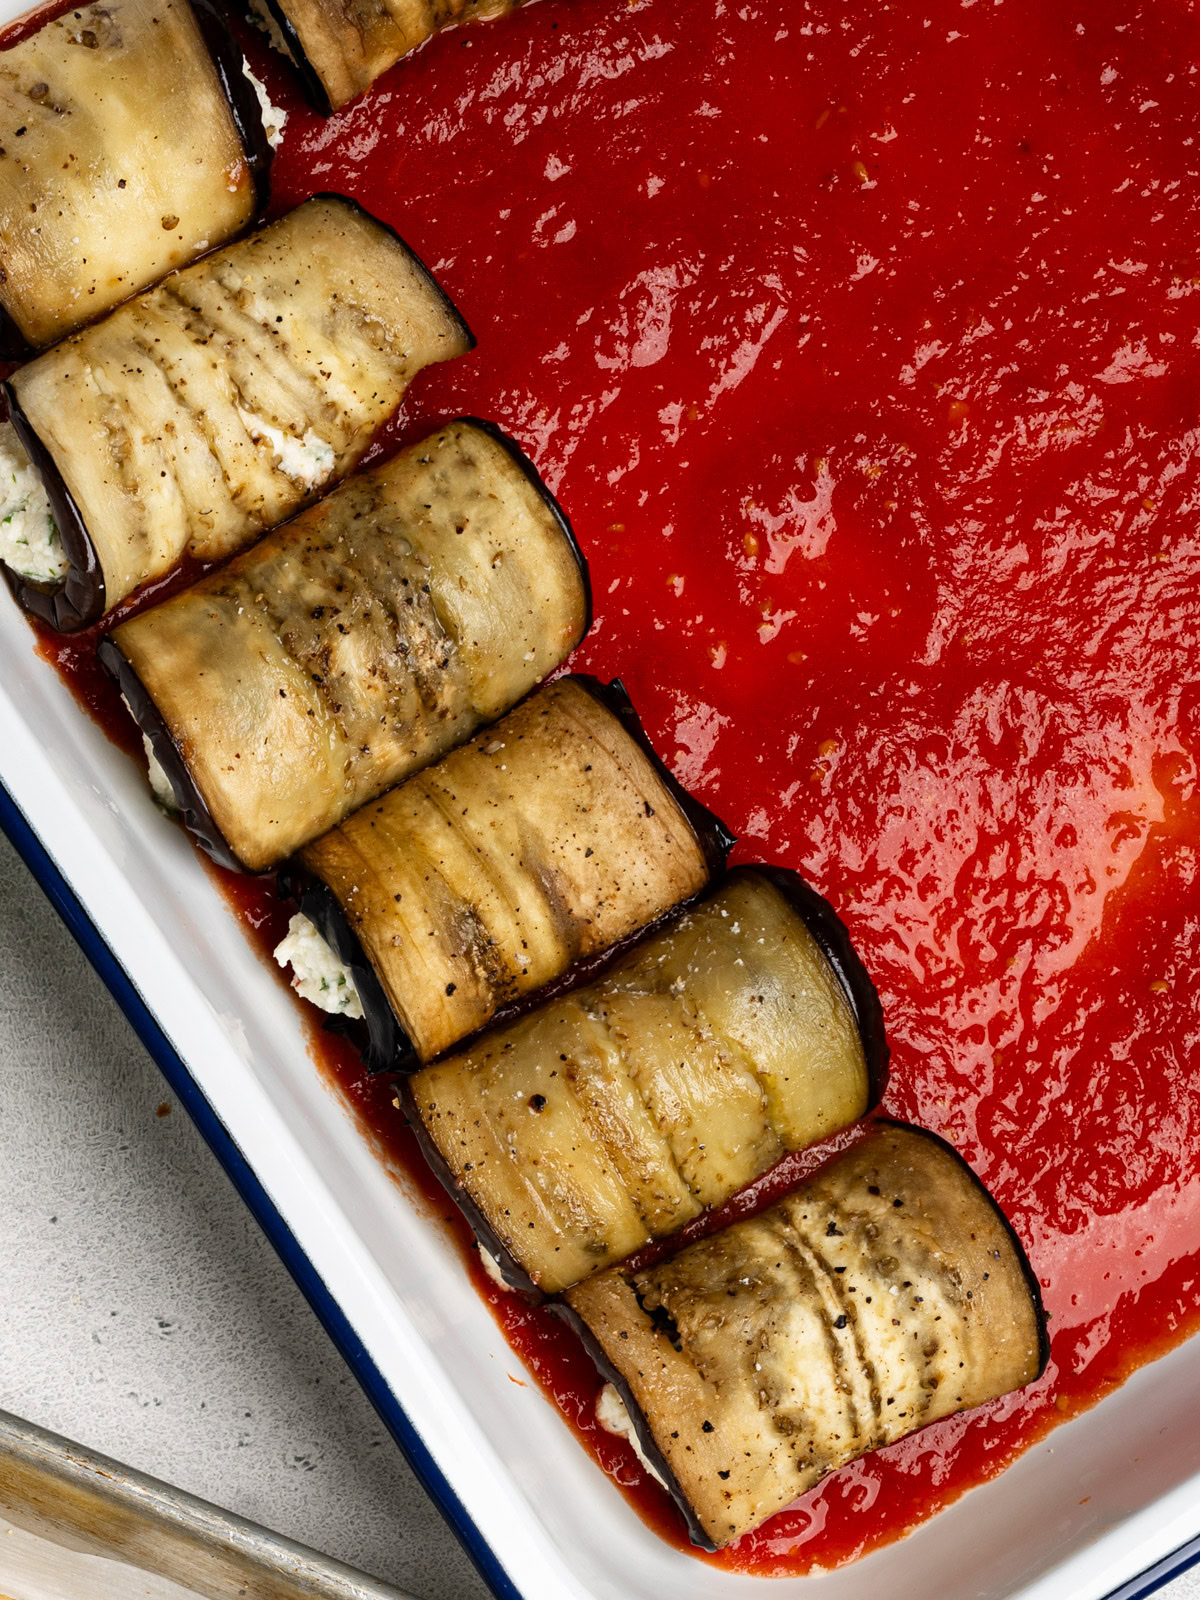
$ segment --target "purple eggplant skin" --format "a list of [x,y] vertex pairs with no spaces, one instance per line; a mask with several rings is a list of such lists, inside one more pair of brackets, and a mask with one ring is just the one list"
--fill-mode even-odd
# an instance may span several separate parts
[[5,309],[0,306],[0,362],[22,362],[34,353],[33,349],[18,326]]
[[603,1378],[616,1388],[625,1406],[640,1446],[662,1480],[666,1490],[684,1518],[692,1544],[710,1554],[718,1549],[706,1533],[679,1483],[657,1445],[647,1422],[626,1381],[613,1366],[581,1317],[564,1301],[554,1300],[547,1303],[547,1310],[575,1332]]
[[593,592],[588,562],[569,519],[556,498],[549,490],[531,459],[517,442],[494,422],[471,415],[464,415],[454,420],[469,425],[485,433],[504,449],[544,503],[562,535],[577,566],[585,601],[584,621],[576,648],[591,628],[594,618]]
[[180,750],[140,677],[111,637],[104,637],[97,647],[97,660],[116,682],[140,730],[149,740],[155,756],[170,781],[181,820],[205,852],[218,865],[238,872],[242,870],[223,837],[190,773]]
[[104,614],[106,602],[105,582],[100,563],[81,513],[57,465],[28,420],[10,383],[0,385],[15,433],[44,485],[70,568],[62,582],[48,584],[25,578],[4,566],[3,573],[19,605],[60,632],[73,632],[88,626]]
[[793,869],[745,862],[746,868],[766,878],[797,912],[833,970],[849,1004],[863,1048],[869,1080],[869,1098],[865,1115],[878,1106],[887,1088],[890,1052],[886,1037],[882,1006],[877,990],[853,944],[848,930],[829,902]]
[[[299,77],[304,94],[314,110],[323,117],[332,116],[333,108],[319,77],[308,58],[299,35],[278,0],[263,0],[263,4],[278,28],[281,35],[288,48],[290,62]],[[246,6],[244,12],[248,21],[254,24],[252,8]]]
[[260,220],[267,208],[270,197],[270,173],[274,155],[263,124],[261,110],[254,87],[246,76],[244,54],[210,0],[190,0],[197,24],[214,63],[237,132],[241,140],[254,185],[256,206],[251,225]]

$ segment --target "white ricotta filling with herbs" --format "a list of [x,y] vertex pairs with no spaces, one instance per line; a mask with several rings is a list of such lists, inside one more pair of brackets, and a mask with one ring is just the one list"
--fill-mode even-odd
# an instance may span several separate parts
[[[147,774],[151,790],[156,801],[165,809],[176,814],[179,809],[173,786],[165,770],[159,762],[148,734],[142,733],[142,740],[147,763]],[[136,721],[132,707],[127,697],[123,693],[122,701],[130,715]]]
[[156,801],[167,810],[174,813],[179,809],[172,783],[165,770],[160,763],[155,753],[149,736],[143,733],[143,743],[146,755],[149,784]]
[[644,1469],[661,1487],[667,1487],[659,1473],[648,1459],[619,1392],[613,1383],[606,1383],[598,1396],[595,1407],[595,1416],[601,1427],[611,1434],[627,1439]]
[[243,73],[254,88],[260,106],[263,128],[272,150],[278,149],[281,143],[288,118],[288,114],[272,102],[264,85],[247,64],[243,62]]
[[275,427],[261,418],[238,407],[238,413],[250,436],[269,445],[276,456],[279,470],[308,490],[325,481],[335,469],[335,454],[331,445],[309,429],[301,439]]
[[342,963],[311,921],[301,914],[291,916],[287,934],[274,951],[274,957],[281,968],[291,966],[293,974],[291,983],[296,992],[324,1011],[353,1018],[362,1018],[364,1014],[360,998],[349,968]]
[[10,423],[0,423],[0,560],[21,577],[50,582],[63,578],[69,567],[45,489]]
[[483,1245],[479,1243],[478,1248],[482,1266],[487,1277],[502,1290],[513,1293],[512,1287],[506,1280],[496,1259]]

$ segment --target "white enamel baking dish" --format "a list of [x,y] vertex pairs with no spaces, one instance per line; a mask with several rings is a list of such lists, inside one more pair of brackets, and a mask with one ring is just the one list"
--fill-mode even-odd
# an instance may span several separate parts
[[[846,1600],[1128,1600],[1151,1592],[1200,1558],[1200,1338],[1145,1369],[1093,1411],[1059,1429],[997,1480],[971,1493],[910,1537],[834,1575],[772,1582],[718,1571],[661,1543],[579,1446],[562,1420],[523,1371],[472,1288],[453,1245],[382,1164],[309,1059],[296,1006],[252,950],[182,834],[152,806],[142,774],[104,738],[33,649],[33,635],[13,604],[0,593],[0,822],[107,983],[312,1303],[418,1473],[497,1595],[532,1600],[731,1600],[768,1593]],[[0,22],[23,9],[0,0]]]

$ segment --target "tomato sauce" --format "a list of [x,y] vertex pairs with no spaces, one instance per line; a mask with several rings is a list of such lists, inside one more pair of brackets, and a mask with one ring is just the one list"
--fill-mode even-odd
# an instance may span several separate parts
[[[253,64],[292,115],[274,173],[276,211],[322,189],[344,189],[395,226],[433,267],[480,337],[474,354],[421,376],[381,449],[465,411],[495,419],[525,444],[569,512],[592,564],[597,622],[573,664],[623,679],[673,770],[742,835],[737,855],[801,869],[838,907],[882,993],[894,1058],[884,1109],[949,1137],[986,1182],[1027,1243],[1051,1316],[1052,1364],[1026,1391],[928,1430],[843,1470],[713,1561],[755,1573],[790,1574],[835,1566],[902,1534],[1200,1325],[1200,1027],[1197,752],[1200,735],[1200,155],[1196,142],[1200,21],[1186,0],[942,0],[769,5],[760,0],[545,0],[499,21],[444,34],[328,122],[302,108],[286,67],[252,39]],[[568,1331],[494,1289],[473,1269],[508,1338],[597,1459],[664,1536],[682,1544],[682,1523],[624,1446],[594,1425],[595,1373]],[[315,1049],[394,1164],[418,1171],[385,1080],[367,1080],[345,1042],[314,1030]],[[96,710],[108,716],[84,641],[44,644]],[[265,944],[279,926],[262,884],[225,878],[246,924]]]

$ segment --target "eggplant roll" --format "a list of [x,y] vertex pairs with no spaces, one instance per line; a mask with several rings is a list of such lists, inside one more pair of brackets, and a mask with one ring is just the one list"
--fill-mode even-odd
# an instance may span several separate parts
[[[538,690],[501,721],[304,848],[280,877],[306,917],[349,970],[370,1029],[369,1064],[386,1068],[428,1061],[487,1023],[502,1007],[562,975],[573,962],[629,936],[701,890],[732,842],[715,818],[683,792],[649,749],[623,689],[569,676]],[[294,959],[295,987],[312,999],[347,988],[322,970],[309,990]],[[325,1009],[347,1010],[336,998]],[[292,928],[309,944],[305,928]]]
[[718,1549],[759,1525],[838,1466],[935,1421],[993,1399],[1034,1381],[1049,1358],[1040,1294],[1020,1243],[988,1194],[959,1156],[938,1138],[902,1124],[883,1124],[768,1210],[712,1234],[644,1271],[611,1268],[567,1292],[567,1312],[625,1405],[639,1445],[685,1512],[695,1542]]
[[515,9],[525,0],[251,0],[252,11],[268,30],[276,46],[294,63],[315,108],[326,115],[360,94],[389,67],[445,27],[460,23],[495,18]]
[[14,428],[46,490],[67,563],[65,574],[52,582],[15,581],[21,603],[61,628],[82,627],[187,556],[211,561],[231,554],[288,517],[350,471],[421,367],[462,354],[474,343],[465,324],[419,260],[393,232],[349,200],[331,194],[310,200],[265,229],[190,266],[24,366],[4,385]]
[[57,16],[2,54],[0,86],[0,307],[5,355],[14,356],[50,344],[247,227],[266,206],[271,152],[252,81],[246,76],[240,49],[214,19],[182,0],[103,0]]
[[262,871],[499,717],[561,663],[579,641],[589,620],[586,568],[562,512],[516,445],[495,428],[462,418],[378,467],[354,477],[257,545],[186,591],[118,626],[100,649],[175,790],[174,803],[211,853],[224,863]]
[[472,1049],[421,1070],[406,1085],[409,1106],[435,1167],[481,1233],[481,1242],[515,1286],[555,1293],[628,1256],[732,1196],[791,1150],[803,1148],[857,1120],[882,1093],[886,1058],[879,1002],[832,909],[791,874],[742,867],[701,902],[633,948],[599,979],[484,1035]]

